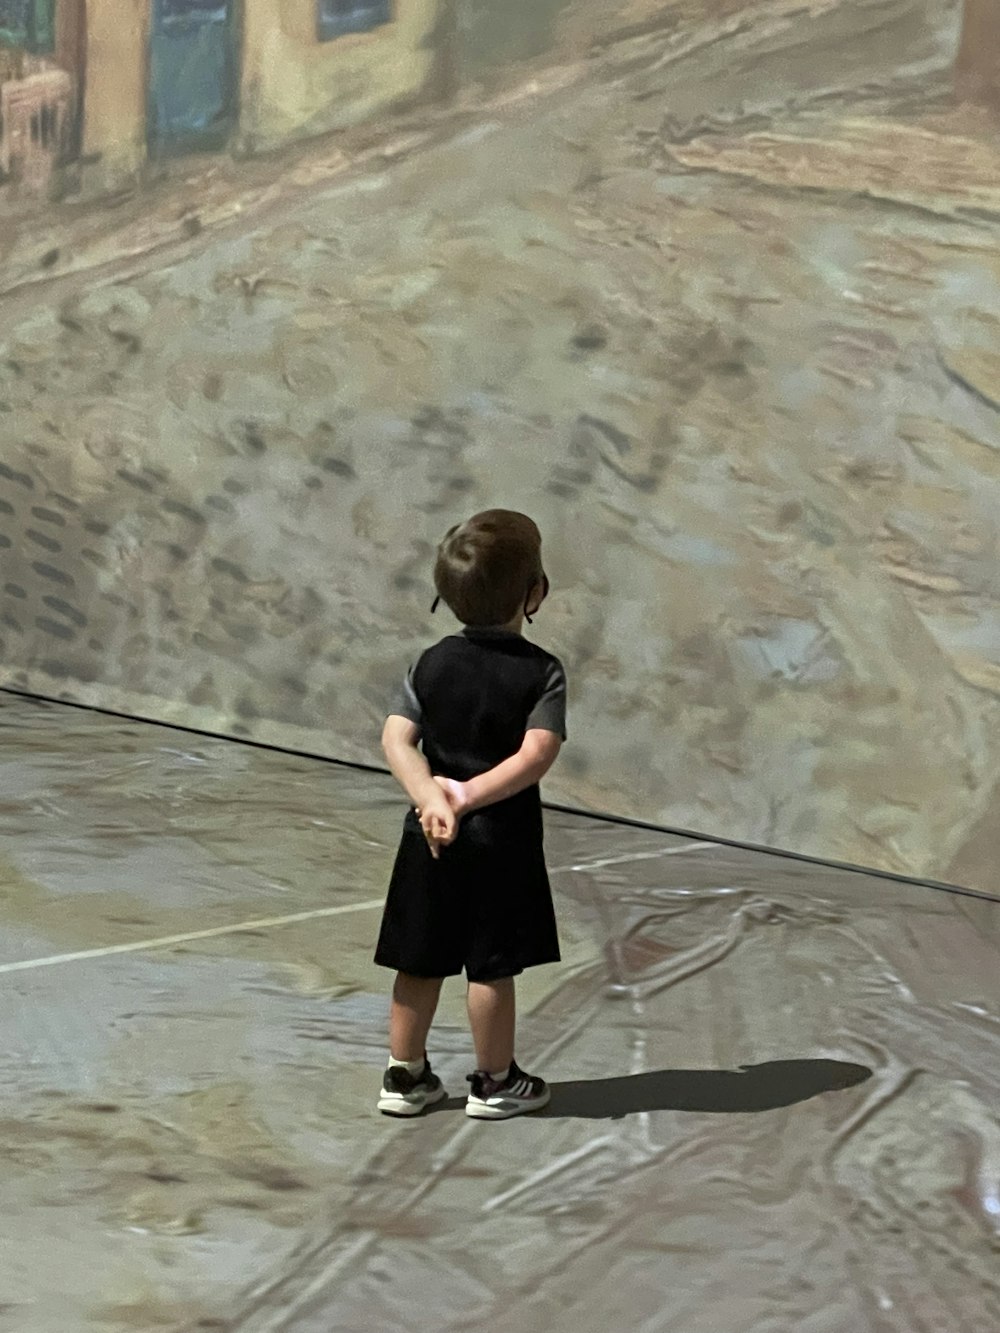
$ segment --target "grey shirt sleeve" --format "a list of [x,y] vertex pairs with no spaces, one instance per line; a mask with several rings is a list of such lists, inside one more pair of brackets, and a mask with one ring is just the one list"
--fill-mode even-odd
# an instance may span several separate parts
[[418,726],[422,725],[422,712],[420,703],[415,692],[413,681],[414,668],[411,664],[408,670],[405,679],[397,697],[396,706],[391,711],[390,716],[401,716],[408,719]]
[[541,696],[530,713],[526,725],[526,730],[536,728],[551,730],[560,736],[563,741],[567,740],[566,725],[566,677],[561,663],[554,657],[549,665]]

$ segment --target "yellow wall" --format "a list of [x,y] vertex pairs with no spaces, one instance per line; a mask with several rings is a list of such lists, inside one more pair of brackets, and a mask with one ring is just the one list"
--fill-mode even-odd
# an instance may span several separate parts
[[86,156],[96,155],[99,159],[91,169],[94,188],[111,188],[140,170],[146,154],[146,97],[149,0],[91,0],[87,7],[86,88],[84,103],[83,151]]
[[994,0],[965,0],[962,38],[957,65],[958,88],[961,95],[974,100],[1000,107],[1000,36],[998,32],[1000,17]]
[[316,0],[245,0],[240,146],[244,151],[272,147],[283,141],[358,123],[421,91],[434,69],[435,53],[431,39],[443,7],[442,0],[397,0],[395,21],[366,34],[351,35],[322,43],[316,37]]
[[[419,96],[438,97],[447,89],[441,79],[490,87],[524,77],[525,63],[565,59],[580,52],[597,31],[644,18],[663,7],[663,0],[537,0],[538,15],[519,2],[503,23],[489,18],[488,8],[469,6],[450,54],[443,16],[453,8],[449,0],[396,0],[396,20],[373,31],[323,42],[316,36],[316,0],[243,0],[241,17],[241,78],[239,127],[233,147],[245,153],[275,148],[286,142],[372,120]],[[151,0],[90,0],[86,7],[86,84],[83,111],[84,192],[90,194],[112,190],[136,178],[146,161],[146,98]]]

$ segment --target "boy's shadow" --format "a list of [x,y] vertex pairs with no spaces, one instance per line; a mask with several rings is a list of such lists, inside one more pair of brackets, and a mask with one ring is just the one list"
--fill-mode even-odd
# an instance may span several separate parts
[[[737,1070],[663,1070],[613,1078],[552,1083],[550,1104],[536,1116],[597,1119],[617,1119],[641,1111],[672,1110],[715,1113],[757,1112],[803,1102],[826,1092],[846,1089],[868,1080],[874,1071],[862,1065],[830,1059],[792,1059],[741,1067]],[[464,1098],[451,1097],[428,1110],[458,1109],[464,1106]]]

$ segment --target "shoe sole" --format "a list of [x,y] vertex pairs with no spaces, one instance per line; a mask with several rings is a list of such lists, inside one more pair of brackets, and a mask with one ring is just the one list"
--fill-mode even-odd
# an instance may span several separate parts
[[418,1102],[408,1102],[400,1096],[394,1097],[383,1096],[378,1100],[377,1109],[383,1113],[400,1117],[410,1117],[420,1114],[427,1106],[435,1104],[447,1097],[447,1093],[443,1086],[435,1092],[430,1094]]
[[495,1120],[505,1119],[534,1112],[543,1108],[549,1103],[551,1095],[550,1089],[546,1088],[545,1092],[539,1097],[526,1104],[519,1104],[509,1101],[496,1105],[468,1100],[465,1109],[466,1115],[472,1118]]

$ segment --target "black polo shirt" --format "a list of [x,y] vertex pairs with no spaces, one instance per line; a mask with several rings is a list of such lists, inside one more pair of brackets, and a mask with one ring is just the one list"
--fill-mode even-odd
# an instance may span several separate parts
[[393,715],[405,717],[421,728],[422,749],[433,774],[465,781],[489,770],[520,750],[527,729],[549,729],[566,741],[566,678],[560,659],[516,633],[505,629],[466,627],[459,633],[448,636],[426,650],[409,669]]

